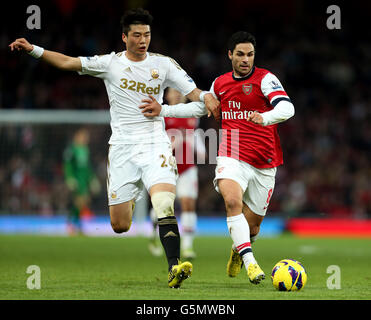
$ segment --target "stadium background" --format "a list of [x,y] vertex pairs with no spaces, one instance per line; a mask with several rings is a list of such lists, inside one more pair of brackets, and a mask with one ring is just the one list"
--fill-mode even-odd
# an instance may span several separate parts
[[[371,116],[371,63],[371,40],[365,36],[362,25],[366,21],[371,5],[365,2],[335,3],[300,1],[250,1],[234,0],[211,4],[206,8],[198,8],[195,3],[187,2],[166,5],[157,1],[56,1],[10,3],[1,11],[0,52],[0,110],[65,110],[108,110],[109,106],[104,86],[100,80],[57,70],[24,54],[11,53],[7,45],[21,36],[38,45],[73,56],[87,56],[123,50],[119,21],[123,12],[130,7],[143,6],[154,15],[150,51],[170,56],[179,62],[201,89],[208,89],[216,76],[231,70],[230,62],[227,58],[226,42],[233,32],[242,29],[252,32],[257,38],[256,64],[270,70],[278,76],[295,105],[296,111],[295,117],[278,127],[284,152],[284,164],[278,171],[275,190],[269,209],[269,218],[264,223],[267,229],[270,222],[282,231],[284,227],[304,229],[312,233],[319,229],[327,231],[326,223],[337,228],[334,233],[370,236],[371,194],[371,129],[368,124]],[[35,230],[42,230],[35,215],[54,219],[56,226],[60,226],[68,209],[68,194],[64,184],[62,170],[62,153],[73,132],[73,126],[52,126],[12,125],[1,123],[0,129],[0,225],[4,233],[16,230],[17,217],[21,217],[21,223],[30,226],[36,220]],[[107,219],[106,194],[104,189],[107,143],[110,132],[109,126],[101,126],[92,130],[91,150],[95,167],[103,187],[102,193],[94,199],[92,209],[97,216]],[[224,203],[212,185],[214,165],[200,165],[200,194],[196,210],[202,218],[211,217],[225,219]],[[325,10],[329,4],[338,4],[341,9],[341,30],[330,30],[325,26],[328,15]],[[38,4],[41,9],[41,30],[28,30],[26,8],[31,4]],[[201,128],[217,127],[214,120],[202,118]],[[58,232],[59,228],[48,225],[49,231]],[[304,217],[311,220],[295,220]]]

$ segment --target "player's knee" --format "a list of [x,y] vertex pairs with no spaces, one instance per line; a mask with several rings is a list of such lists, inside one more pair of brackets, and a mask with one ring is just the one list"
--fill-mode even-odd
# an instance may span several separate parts
[[182,212],[194,212],[196,208],[195,207],[196,200],[192,198],[186,197],[182,197],[184,198],[180,198],[181,208],[182,208]]
[[130,228],[132,223],[133,206],[134,202],[129,202],[120,204],[116,205],[113,205],[109,207],[110,212],[110,216],[111,226],[114,232],[117,233],[123,233],[129,231]]
[[242,212],[242,202],[239,198],[231,196],[233,197],[224,198],[226,209],[227,211],[231,210],[237,210],[241,212]]
[[174,206],[175,194],[171,192],[156,192],[151,196],[151,200],[153,208],[158,218],[163,218],[174,215]]
[[111,225],[114,232],[117,233],[121,233],[128,232],[130,228],[131,224],[131,222],[124,221],[116,222],[111,221]]

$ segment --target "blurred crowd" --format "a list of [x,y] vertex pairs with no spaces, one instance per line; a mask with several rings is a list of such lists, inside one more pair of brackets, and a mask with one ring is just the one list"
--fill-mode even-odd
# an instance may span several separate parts
[[[55,125],[14,125],[0,126],[0,144],[1,148],[0,169],[0,213],[40,213],[45,215],[60,214],[66,214],[72,204],[72,198],[67,186],[63,168],[64,154],[67,148],[72,141],[74,134],[82,127],[79,125],[53,124]],[[84,125],[90,134],[93,143],[89,145],[91,161],[94,167],[95,173],[100,182],[103,191],[92,197],[91,210],[97,213],[106,212],[107,198],[104,188],[106,183],[106,162],[108,147],[107,143],[110,133],[109,125]]]
[[[137,4],[149,9],[154,17],[150,50],[173,57],[195,81],[199,88],[208,89],[216,76],[232,70],[227,55],[226,43],[232,33],[242,29],[253,33],[257,40],[256,65],[268,69],[278,76],[296,108],[295,116],[278,127],[284,153],[284,165],[278,169],[275,189],[269,209],[270,213],[290,216],[319,214],[323,215],[363,217],[371,216],[371,128],[368,124],[371,118],[371,41],[362,31],[361,24],[370,10],[370,4],[352,2],[353,7],[342,7],[342,22],[340,30],[329,30],[326,25],[326,6],[302,1],[274,1],[254,2],[238,0],[222,2],[218,8],[212,7],[208,13],[185,3],[175,7],[160,8],[157,1],[123,1],[120,7],[113,1],[54,1],[40,3],[42,15],[42,30],[27,30],[25,23],[27,5],[11,8],[10,16],[20,10],[22,16],[7,24],[2,18],[0,36],[1,51],[0,62],[0,109],[108,109],[109,105],[103,82],[95,78],[59,71],[28,56],[9,52],[7,45],[17,37],[24,36],[32,43],[73,56],[87,56],[124,50],[119,23],[121,14],[128,8]],[[63,149],[71,133],[64,128],[21,126],[6,126],[0,123],[0,212],[37,211],[47,213],[63,212],[69,205],[61,169]],[[202,214],[213,214],[224,211],[224,204],[213,188],[214,165],[205,164],[200,171],[200,194],[197,210]],[[92,139],[93,160],[103,184],[105,180],[105,163],[109,128],[93,128],[98,140]],[[218,128],[213,119],[202,118],[200,124],[203,129]],[[106,210],[106,199],[104,191],[102,196],[95,199],[95,206],[100,210]]]

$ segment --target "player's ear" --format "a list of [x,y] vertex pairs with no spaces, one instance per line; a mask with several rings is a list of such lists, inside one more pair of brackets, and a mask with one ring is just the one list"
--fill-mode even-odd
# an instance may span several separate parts
[[232,54],[231,50],[228,50],[228,56],[231,61],[232,59],[233,54]]
[[127,37],[124,32],[123,34],[122,32],[122,39],[125,44],[127,44]]

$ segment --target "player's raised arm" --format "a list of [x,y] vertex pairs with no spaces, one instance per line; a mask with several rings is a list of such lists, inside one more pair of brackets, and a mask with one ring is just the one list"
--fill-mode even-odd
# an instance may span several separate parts
[[18,51],[24,51],[36,58],[39,58],[57,68],[68,71],[82,71],[82,67],[80,58],[75,57],[71,57],[57,52],[46,50],[38,46],[30,44],[27,40],[23,38],[17,39],[9,45],[11,51],[17,50]]
[[195,101],[200,101],[204,103],[208,111],[208,117],[210,117],[212,113],[214,117],[218,122],[220,119],[220,108],[219,110],[220,103],[213,95],[211,92],[207,91],[201,91],[200,89],[196,88],[191,92],[189,94],[185,96],[192,101],[197,102]]
[[148,96],[150,97],[141,101],[145,103],[139,107],[142,111],[143,115],[147,117],[161,116],[163,117],[186,118],[198,118],[203,116],[208,113],[204,103],[200,102],[179,103],[179,104],[168,106],[170,105],[163,105],[159,104],[155,98],[151,95]]

